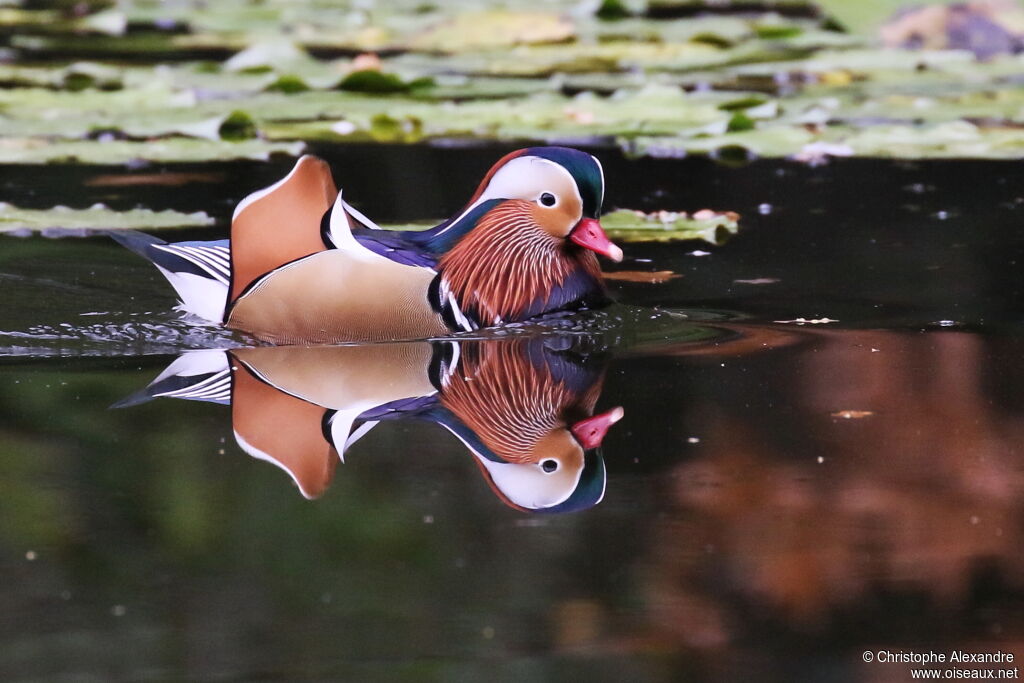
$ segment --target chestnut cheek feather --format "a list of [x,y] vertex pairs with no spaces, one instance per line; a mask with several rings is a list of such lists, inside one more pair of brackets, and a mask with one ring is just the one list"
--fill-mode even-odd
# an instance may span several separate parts
[[442,257],[439,266],[444,278],[464,309],[474,311],[483,322],[493,324],[521,319],[525,311],[537,300],[546,301],[555,287],[566,279],[578,264],[558,247],[558,240],[536,223],[534,204],[523,200],[512,200],[503,203],[483,216],[475,228]]
[[558,206],[551,208],[547,208],[531,203],[529,209],[532,222],[532,227],[554,239],[561,240],[568,237],[576,223],[576,219],[570,212],[564,202]]
[[522,463],[537,461],[537,444],[546,436],[560,428],[559,415],[577,400],[577,396],[562,382],[555,379],[546,365],[537,366],[531,361],[524,344],[516,342],[467,347],[459,369],[441,395],[441,402],[481,439],[488,448],[508,462]]

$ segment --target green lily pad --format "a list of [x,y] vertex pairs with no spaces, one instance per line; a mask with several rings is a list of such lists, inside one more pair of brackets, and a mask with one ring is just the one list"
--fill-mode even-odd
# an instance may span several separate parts
[[625,242],[659,242],[689,240],[701,240],[714,244],[721,244],[738,231],[739,215],[732,212],[715,212],[708,210],[699,211],[691,215],[686,213],[662,211],[648,214],[644,212],[626,209],[619,209],[606,214],[601,219],[601,223],[610,238]]
[[486,10],[484,11],[459,13],[432,26],[408,41],[407,47],[420,51],[452,53],[470,50],[491,49],[516,45],[561,42],[571,39],[575,34],[574,24],[567,16],[556,13],[532,11]]
[[830,136],[846,145],[856,154],[865,156],[899,158],[968,158],[1013,159],[1024,157],[1024,129],[1017,127],[988,127],[975,125],[966,121],[953,121],[922,127],[900,126],[875,126],[854,130],[835,129]]
[[417,89],[432,86],[433,80],[429,78],[420,78],[410,81],[406,81],[396,74],[384,72],[372,69],[367,69],[351,72],[336,86],[340,90],[367,93],[406,93]]
[[37,138],[0,138],[0,164],[31,164],[68,163],[112,165],[143,161],[170,163],[188,163],[242,159],[265,160],[276,154],[298,157],[306,146],[300,142],[283,143],[252,139],[235,142],[179,138],[174,138],[143,142],[114,140],[105,142],[89,141],[54,141]]
[[234,55],[223,63],[223,70],[230,72],[252,72],[262,70],[269,71],[284,67],[291,69],[294,65],[312,60],[309,54],[291,42],[277,40],[257,43]]
[[124,87],[122,71],[115,67],[87,62],[81,62],[54,67],[20,66],[8,64],[0,64],[0,88],[22,88],[39,87],[77,91],[93,88],[101,90],[117,90]]
[[300,92],[307,92],[313,88],[300,77],[292,75],[286,75],[278,78],[264,89],[268,92],[280,92],[288,94],[292,94]]
[[750,157],[780,157],[792,154],[818,139],[816,135],[807,129],[784,126],[764,127],[755,130],[694,137],[649,137],[643,136],[632,139],[619,139],[620,144],[626,152],[635,155],[661,157],[680,157],[689,154],[706,154],[729,159],[744,160]]
[[[32,66],[9,60],[0,65],[0,160],[39,164],[51,160],[121,163],[130,159],[199,160],[291,153],[304,141],[417,143],[436,139],[541,141],[559,144],[619,144],[630,153],[672,156],[702,152],[724,160],[776,155],[816,161],[832,155],[969,156],[1012,158],[1021,154],[1016,130],[1024,123],[1024,54],[977,61],[971,52],[883,50],[865,37],[840,33],[808,1],[743,3],[743,12],[704,0],[626,0],[582,9],[576,0],[528,0],[506,10],[495,0],[337,4],[311,0],[219,0],[215,3],[124,1],[2,9],[0,23],[17,57],[33,56]],[[45,61],[48,55],[127,58],[118,63]],[[827,9],[841,15],[837,0],[824,0]],[[852,4],[883,6],[888,16],[890,0]],[[188,51],[200,51],[205,61],[187,61]],[[361,50],[387,51],[352,58]]]
[[75,209],[59,206],[48,209],[23,209],[4,203],[0,203],[0,233],[12,233],[45,232],[55,230],[126,230],[130,229],[151,230],[188,227],[202,227],[214,225],[215,220],[205,212],[185,213],[170,210],[158,211],[147,209],[134,209],[127,211],[115,211],[101,204],[84,209]]
[[595,16],[604,20],[616,20],[625,18],[633,15],[635,11],[622,0],[603,0],[595,12]]
[[0,6],[0,26],[28,26],[49,24],[60,21],[61,17],[60,13],[52,10],[35,10],[7,7]]

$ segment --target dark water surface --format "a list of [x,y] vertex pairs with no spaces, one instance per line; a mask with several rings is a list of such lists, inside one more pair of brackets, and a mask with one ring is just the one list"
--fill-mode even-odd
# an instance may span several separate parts
[[[661,284],[612,282],[619,303],[605,311],[474,340],[430,344],[327,350],[242,350],[246,339],[177,319],[170,290],[150,266],[105,239],[0,238],[0,671],[3,680],[903,681],[912,664],[864,662],[863,652],[1013,652],[1014,664],[947,664],[961,669],[1013,668],[1024,655],[1024,294],[1024,181],[1018,164],[959,162],[902,163],[846,160],[816,169],[773,161],[732,168],[697,159],[629,161],[604,152],[609,206],[674,210],[729,209],[742,213],[741,232],[726,244],[626,244],[622,270],[673,271],[683,276]],[[290,162],[163,168],[0,168],[0,199],[22,206],[105,204],[207,211],[223,220],[242,196],[283,176]],[[349,200],[381,221],[429,219],[456,211],[501,149],[322,148]],[[471,450],[487,440],[486,406],[503,428],[530,430],[529,398],[540,396],[571,416],[552,438],[585,416],[623,406],[625,416],[581,463],[575,512],[529,513],[533,484],[492,472]],[[194,363],[235,364],[271,383],[234,381],[228,404],[164,398],[112,410],[190,349]],[[346,414],[329,394],[340,386],[364,386],[368,405],[402,396],[402,410],[362,415],[380,423],[337,457],[323,439]],[[429,374],[449,361],[477,382],[451,380],[434,396]],[[141,175],[180,172],[183,185],[128,184]]]

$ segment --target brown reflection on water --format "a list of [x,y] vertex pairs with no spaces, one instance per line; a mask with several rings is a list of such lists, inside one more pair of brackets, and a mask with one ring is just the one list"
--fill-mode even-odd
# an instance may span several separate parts
[[651,537],[637,566],[644,626],[629,647],[704,652],[713,667],[729,667],[722,653],[751,652],[793,641],[850,650],[838,658],[842,669],[856,669],[867,680],[905,680],[908,665],[864,664],[858,660],[864,648],[913,649],[953,646],[981,651],[1003,648],[1024,657],[1024,625],[1021,596],[1024,589],[1024,511],[1022,507],[1024,414],[994,405],[990,376],[1001,371],[987,339],[961,332],[906,333],[832,330],[811,333],[799,351],[770,352],[745,369],[784,389],[785,400],[755,416],[744,410],[734,388],[683,409],[695,411],[704,427],[699,441],[656,479],[662,514],[651,517]]

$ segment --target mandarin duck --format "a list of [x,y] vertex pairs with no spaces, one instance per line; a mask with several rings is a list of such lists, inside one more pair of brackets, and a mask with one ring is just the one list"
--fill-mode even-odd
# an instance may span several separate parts
[[606,293],[596,253],[619,262],[623,252],[609,240],[598,221],[605,191],[602,166],[591,154],[563,147],[537,147],[510,152],[491,168],[463,210],[437,227],[418,232],[383,230],[342,199],[326,162],[311,156],[301,157],[286,178],[241,200],[234,212],[228,241],[168,243],[141,233],[112,233],[114,239],[152,261],[177,290],[184,311],[277,344],[418,339],[524,320],[551,312],[605,303]]
[[378,423],[404,419],[426,420],[444,427],[466,446],[492,490],[505,504],[522,511],[567,512],[591,507],[603,498],[606,474],[599,447],[609,427],[623,416],[621,407],[593,414],[603,383],[603,365],[595,366],[595,359],[550,348],[551,340],[536,338],[530,340],[417,342],[347,346],[285,346],[193,351],[180,356],[143,391],[117,404],[123,407],[161,396],[230,404],[235,441],[250,456],[273,463],[288,473],[305,498],[317,498],[329,487],[337,464],[345,461],[347,449]]

